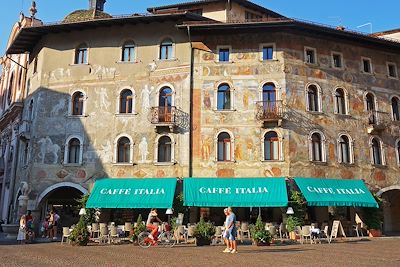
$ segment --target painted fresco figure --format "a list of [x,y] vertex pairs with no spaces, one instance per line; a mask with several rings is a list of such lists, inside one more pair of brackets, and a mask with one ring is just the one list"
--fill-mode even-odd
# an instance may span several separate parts
[[148,149],[148,145],[147,141],[145,137],[143,137],[139,145],[139,150],[141,157],[141,162],[146,162],[147,158],[148,153],[149,155]]

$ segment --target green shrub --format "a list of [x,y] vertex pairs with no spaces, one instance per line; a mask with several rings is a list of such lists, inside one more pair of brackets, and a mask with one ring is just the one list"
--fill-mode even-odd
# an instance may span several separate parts
[[204,218],[202,216],[199,222],[196,226],[194,230],[194,237],[200,239],[211,240],[215,233],[215,228],[213,224],[209,222],[205,222]]
[[90,234],[87,227],[86,220],[84,215],[82,215],[78,223],[74,229],[73,229],[69,238],[72,244],[75,245],[86,246],[89,241],[90,237]]
[[296,231],[295,230],[297,226],[301,226],[302,225],[302,221],[300,220],[295,216],[289,215],[286,221],[287,226],[287,230],[290,232]]
[[141,214],[139,214],[137,221],[136,227],[134,227],[134,232],[132,236],[133,241],[134,240],[137,240],[138,235],[142,232],[146,230],[146,226],[143,222]]
[[265,229],[265,225],[262,221],[261,216],[259,215],[256,221],[256,223],[255,225],[251,225],[249,226],[250,230],[250,233],[253,239],[258,243],[264,243],[266,244],[271,242],[272,238],[270,232]]

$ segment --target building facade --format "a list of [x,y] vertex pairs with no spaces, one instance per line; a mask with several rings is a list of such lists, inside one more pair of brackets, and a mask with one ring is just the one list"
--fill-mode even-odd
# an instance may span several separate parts
[[[247,1],[210,1],[149,8],[150,14],[125,17],[112,17],[104,12],[104,0],[93,9],[77,11],[66,17],[63,23],[23,29],[9,47],[8,53],[15,54],[29,53],[27,76],[30,91],[25,94],[22,120],[31,121],[26,140],[19,144],[21,153],[16,170],[16,183],[26,182],[29,186],[28,207],[42,216],[50,206],[59,206],[72,221],[72,197],[86,192],[97,178],[192,177],[307,177],[353,179],[363,179],[371,189],[386,199],[384,228],[387,232],[400,231],[399,204],[400,128],[400,83],[396,67],[400,65],[400,44],[389,40],[350,32],[340,27],[335,29],[290,19]],[[313,220],[328,220],[328,210],[317,208],[309,211]],[[195,221],[201,212],[210,213],[207,209],[191,209],[192,216]],[[271,214],[279,220],[283,211],[275,210]],[[240,211],[241,216],[247,216],[248,211]]]

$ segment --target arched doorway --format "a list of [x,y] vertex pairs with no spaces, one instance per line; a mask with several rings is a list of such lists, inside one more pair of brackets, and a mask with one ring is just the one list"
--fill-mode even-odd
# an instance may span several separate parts
[[86,189],[78,184],[66,182],[50,186],[42,192],[38,198],[38,208],[40,211],[40,221],[42,222],[47,214],[53,209],[60,215],[59,228],[66,226],[70,226],[77,223],[79,219],[79,212],[77,199],[81,198],[84,194],[88,193]]
[[392,187],[385,188],[379,191],[377,195],[382,197],[386,203],[383,208],[384,216],[384,223],[383,227],[386,235],[400,235],[400,186],[390,186]]

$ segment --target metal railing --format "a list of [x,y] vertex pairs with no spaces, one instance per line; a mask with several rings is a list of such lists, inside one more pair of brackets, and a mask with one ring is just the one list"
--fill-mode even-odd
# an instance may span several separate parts
[[162,106],[163,107],[152,107],[151,110],[151,116],[150,120],[152,124],[165,125],[177,125],[179,122],[179,114],[183,112],[174,106],[170,106],[166,107]]
[[281,100],[276,100],[278,101],[260,101],[256,102],[256,116],[257,120],[264,121],[274,121],[279,120],[283,118],[284,110],[283,105]]

